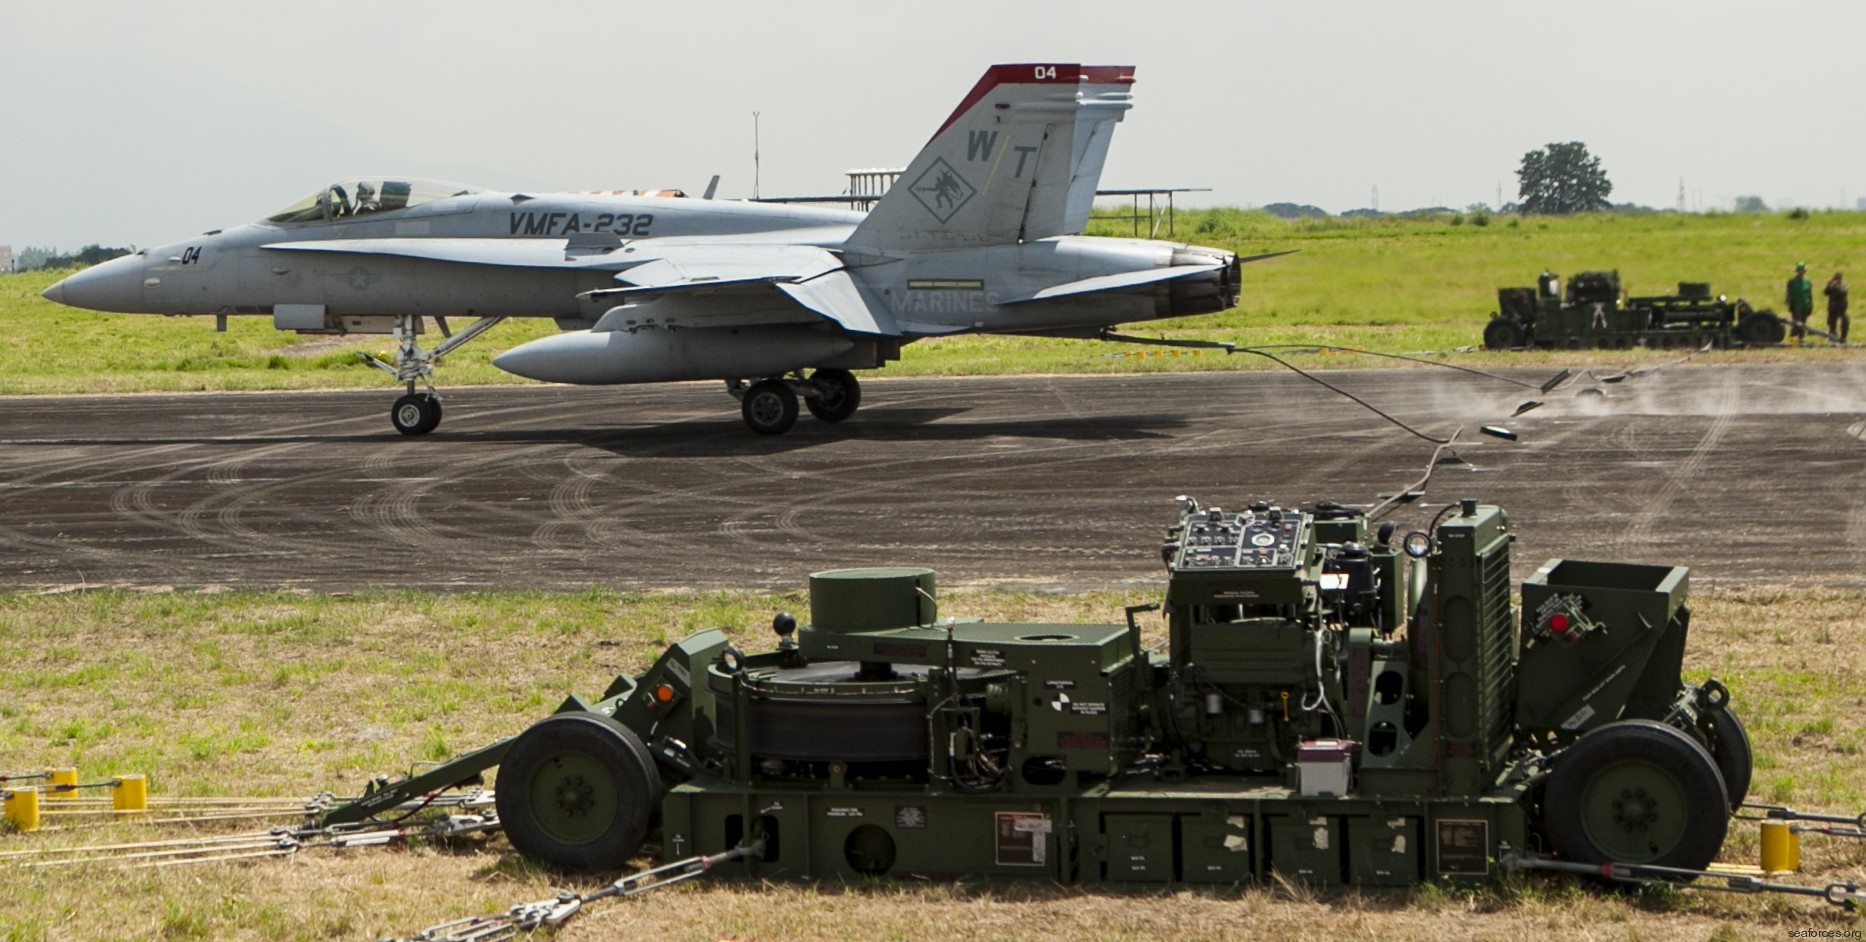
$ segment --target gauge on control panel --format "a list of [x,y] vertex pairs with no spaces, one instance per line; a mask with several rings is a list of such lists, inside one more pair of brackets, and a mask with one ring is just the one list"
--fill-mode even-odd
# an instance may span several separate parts
[[1296,545],[1302,531],[1304,514],[1259,503],[1248,510],[1227,515],[1217,508],[1189,514],[1185,519],[1176,568],[1184,570],[1291,568],[1296,564]]

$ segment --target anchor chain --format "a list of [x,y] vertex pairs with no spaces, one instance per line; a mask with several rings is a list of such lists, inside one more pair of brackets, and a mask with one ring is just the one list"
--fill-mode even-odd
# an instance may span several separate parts
[[1745,894],[1776,893],[1820,898],[1850,912],[1866,901],[1866,889],[1858,882],[1837,882],[1820,886],[1773,882],[1752,874],[1612,862],[1596,864],[1559,860],[1546,855],[1520,852],[1505,848],[1498,861],[1505,872],[1542,871],[1579,874],[1632,885],[1662,885],[1674,888]]
[[749,857],[762,856],[765,842],[760,838],[721,853],[685,858],[622,877],[592,892],[581,894],[564,891],[551,898],[518,904],[497,915],[468,917],[434,925],[407,937],[383,937],[377,942],[500,942],[540,928],[559,926],[583,910],[587,904],[610,897],[627,898],[699,877],[718,865]]

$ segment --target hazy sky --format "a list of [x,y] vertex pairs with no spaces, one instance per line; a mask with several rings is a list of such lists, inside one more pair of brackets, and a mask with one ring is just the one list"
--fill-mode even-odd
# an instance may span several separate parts
[[606,2],[146,2],[61,1],[13,3],[0,19],[0,127],[0,244],[76,248],[85,243],[152,245],[259,218],[340,177],[399,174],[522,190],[682,187],[696,194],[719,172],[722,198],[753,193],[753,111],[760,112],[763,195],[838,193],[846,168],[903,166],[990,63],[1039,61],[1137,65],[1136,106],[1117,133],[1102,186],[1209,186],[1187,204],[1245,206],[1295,200],[1337,212],[1373,203],[1386,210],[1513,200],[1521,155],[1552,141],[1582,140],[1602,159],[1618,200],[1673,208],[1683,184],[1688,209],[1728,208],[1736,195],[1757,194],[1771,205],[1851,206],[1866,193],[1865,6],[1860,0],[1516,3],[1505,0],[1116,2],[1027,0]]

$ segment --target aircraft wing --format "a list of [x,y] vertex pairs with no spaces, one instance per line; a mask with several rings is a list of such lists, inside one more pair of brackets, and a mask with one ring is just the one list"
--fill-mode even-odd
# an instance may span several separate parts
[[801,305],[839,324],[845,329],[855,333],[900,336],[902,332],[883,302],[846,272],[838,270],[811,280],[793,283],[778,283],[776,287]]
[[842,268],[842,263],[835,255],[823,249],[804,245],[672,246],[648,260],[616,275],[624,287],[588,292],[584,297],[595,298],[702,289],[716,289],[726,285],[807,280]]
[[1225,267],[1224,261],[1214,260],[1208,264],[1204,263],[1132,271],[1093,277],[1051,286],[1022,295],[1001,299],[1000,304],[1013,304],[1054,299],[1076,295],[1121,289],[1184,277]]
[[[605,316],[594,330],[601,331],[641,322],[654,314],[649,308],[658,305],[690,324],[702,322],[711,327],[772,323],[774,318],[799,321],[821,316],[854,333],[897,336],[901,333],[883,303],[848,275],[836,255],[818,247],[791,245],[682,247],[616,275],[625,286],[585,292],[582,299],[612,301],[629,309],[625,316]],[[769,310],[771,300],[790,299],[776,311]],[[801,318],[785,317],[785,313],[807,315]]]

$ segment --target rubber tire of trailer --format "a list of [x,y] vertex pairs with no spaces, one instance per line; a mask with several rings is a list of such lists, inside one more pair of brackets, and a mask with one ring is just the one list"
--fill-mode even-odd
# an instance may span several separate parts
[[609,716],[585,712],[570,712],[547,717],[518,736],[502,759],[496,783],[495,800],[503,830],[514,847],[525,857],[568,872],[586,873],[618,869],[639,851],[665,790],[650,752],[634,732]]
[[1483,333],[1484,347],[1490,350],[1508,350],[1522,347],[1526,339],[1526,332],[1523,326],[1512,318],[1498,316],[1492,319],[1487,325]]
[[1625,720],[1598,727],[1558,754],[1542,798],[1543,821],[1555,850],[1565,859],[1591,864],[1624,863],[1702,870],[1714,860],[1726,837],[1730,807],[1722,774],[1708,751],[1686,733],[1652,720]]
[[1747,345],[1765,345],[1782,343],[1787,336],[1787,329],[1782,319],[1772,313],[1762,312],[1752,312],[1744,317],[1735,330],[1736,338]]
[[1731,707],[1726,707],[1711,714],[1708,724],[1711,754],[1723,778],[1732,811],[1739,807],[1748,795],[1753,773],[1753,748],[1745,726]]

